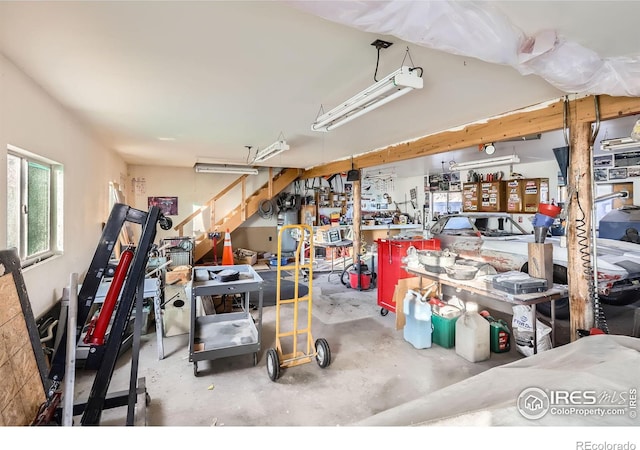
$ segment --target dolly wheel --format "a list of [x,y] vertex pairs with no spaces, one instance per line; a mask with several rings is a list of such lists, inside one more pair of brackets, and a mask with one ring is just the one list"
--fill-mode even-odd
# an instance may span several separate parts
[[279,378],[280,372],[280,366],[278,354],[275,349],[272,348],[267,351],[266,356],[266,363],[268,375],[271,380],[275,382]]
[[194,361],[193,364],[193,373],[195,377],[198,377],[198,368],[197,361]]
[[385,316],[387,315],[389,311],[387,309],[383,308],[381,308],[380,312],[381,316]]
[[253,355],[253,365],[256,366],[257,366],[258,360],[258,354],[256,351]]
[[316,356],[316,360],[320,368],[325,368],[329,366],[331,361],[331,354],[328,342],[324,338],[320,338],[315,341]]

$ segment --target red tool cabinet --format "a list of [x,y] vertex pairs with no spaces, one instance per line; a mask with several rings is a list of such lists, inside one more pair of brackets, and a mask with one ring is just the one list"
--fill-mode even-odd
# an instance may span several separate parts
[[440,250],[440,241],[437,239],[377,239],[378,259],[377,302],[381,309],[380,314],[384,316],[390,311],[395,313],[396,309],[396,305],[393,298],[396,284],[399,279],[411,277],[411,275],[402,269],[402,260],[407,254],[407,249],[412,246],[419,250]]

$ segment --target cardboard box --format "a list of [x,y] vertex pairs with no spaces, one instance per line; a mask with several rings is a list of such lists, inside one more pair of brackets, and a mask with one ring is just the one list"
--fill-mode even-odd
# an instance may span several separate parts
[[480,192],[479,183],[463,183],[463,212],[479,212],[480,196]]
[[211,296],[205,296],[201,297],[202,306],[206,315],[229,313],[233,312],[233,295],[213,295]]
[[548,178],[539,178],[535,179],[528,179],[522,180],[523,184],[523,202],[522,213],[537,213],[539,203],[543,202],[544,203],[548,202],[549,194],[549,182]]
[[480,182],[480,212],[500,212],[506,210],[505,201],[506,188],[505,187],[505,182],[501,181],[494,181],[490,182]]
[[516,179],[506,181],[506,189],[507,205],[506,210],[510,213],[521,213],[523,210],[523,189],[524,183],[520,180]]
[[170,285],[178,283],[182,284],[188,282],[191,278],[191,266],[180,266],[166,272],[165,279],[165,283]]
[[234,256],[234,264],[240,264],[253,265],[257,263],[258,253],[254,251],[240,248],[235,251]]
[[319,227],[316,227],[316,231],[314,237],[314,242],[325,243],[331,243],[338,242],[342,240],[342,234],[340,226],[324,225]]

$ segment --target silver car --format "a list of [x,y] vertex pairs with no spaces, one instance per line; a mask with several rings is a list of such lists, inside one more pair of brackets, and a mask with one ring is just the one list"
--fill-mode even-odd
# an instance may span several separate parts
[[[528,243],[534,242],[534,235],[526,232],[508,213],[460,213],[440,216],[437,221],[430,229],[432,236],[441,240],[441,248],[447,248],[461,257],[490,264],[499,272],[514,270],[528,272]],[[601,303],[624,306],[640,299],[640,245],[629,242],[598,238],[597,243],[598,289]],[[567,284],[567,248],[560,245],[560,237],[548,236],[545,241],[553,244],[554,283]],[[559,318],[568,318],[568,301],[564,299],[556,302],[556,312]],[[586,256],[591,253],[585,248]]]

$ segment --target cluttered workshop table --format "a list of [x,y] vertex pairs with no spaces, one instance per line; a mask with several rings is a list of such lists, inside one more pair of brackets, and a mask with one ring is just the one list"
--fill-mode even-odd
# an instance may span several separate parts
[[[338,253],[341,253],[342,257],[342,267],[340,270],[340,274],[347,266],[347,249],[353,246],[353,241],[348,239],[342,239],[337,241],[331,242],[315,242],[314,246],[327,249],[331,251],[330,259],[331,261],[331,266],[330,270],[328,274],[327,280],[330,281],[332,274],[336,273],[335,268],[335,259],[339,256]],[[339,249],[339,252],[334,251]]]
[[[403,268],[409,273],[421,279],[430,280],[439,284],[439,293],[442,294],[442,286],[449,286],[455,289],[459,296],[464,297],[466,293],[468,297],[461,300],[471,301],[508,314],[513,314],[512,306],[517,305],[527,305],[531,307],[532,322],[536,323],[536,305],[540,303],[551,302],[551,315],[550,322],[552,343],[555,344],[555,301],[568,295],[568,289],[566,285],[555,284],[545,291],[519,294],[514,294],[494,289],[491,283],[492,275],[482,276],[469,280],[452,279],[448,274],[431,272],[422,267],[408,266]],[[534,353],[537,353],[537,331],[534,335]]]

